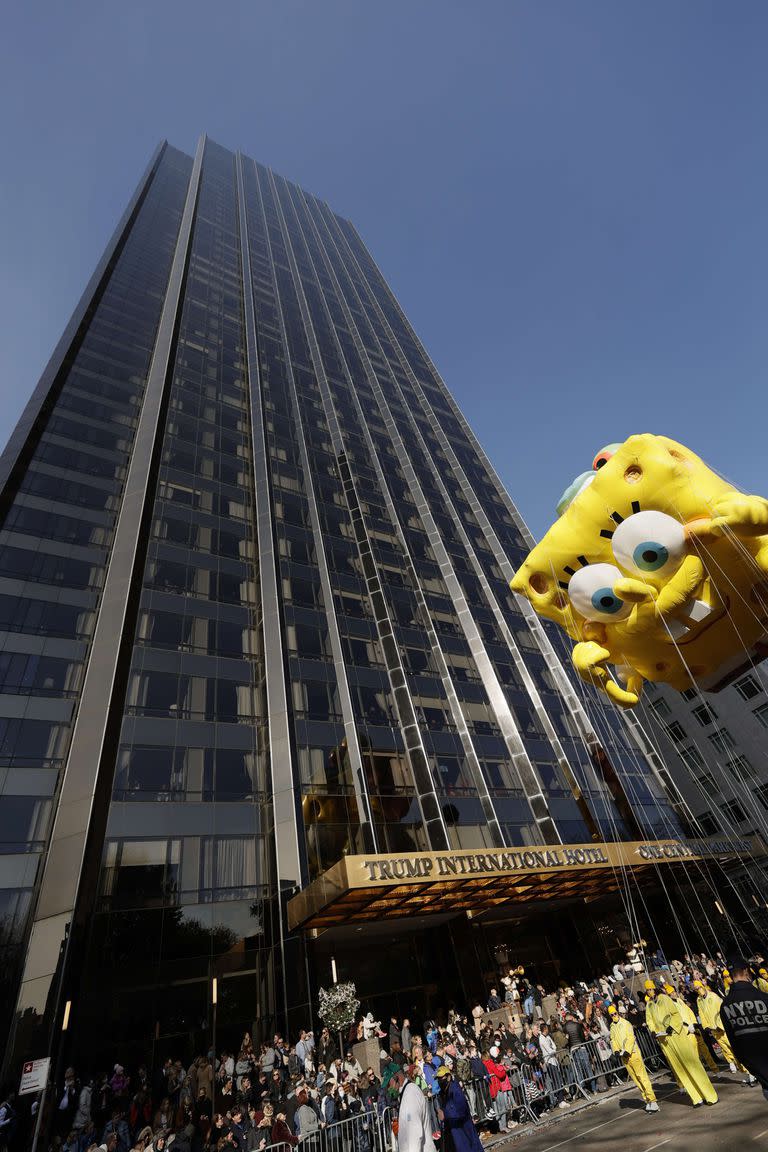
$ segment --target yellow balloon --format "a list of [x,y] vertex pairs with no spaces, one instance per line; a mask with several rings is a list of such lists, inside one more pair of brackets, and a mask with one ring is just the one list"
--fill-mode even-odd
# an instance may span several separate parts
[[644,680],[665,682],[682,692],[696,683],[702,690],[717,691],[768,653],[768,499],[744,494],[720,477],[686,447],[666,437],[642,433],[597,454],[592,472],[583,474],[567,492],[559,506],[565,510],[519,568],[510,587],[529,599],[537,613],[558,623],[575,642],[572,662],[583,679],[593,682],[621,707],[637,704]]

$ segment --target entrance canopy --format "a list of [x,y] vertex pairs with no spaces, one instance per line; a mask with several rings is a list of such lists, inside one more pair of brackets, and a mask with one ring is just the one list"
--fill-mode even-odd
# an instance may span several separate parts
[[639,878],[652,877],[658,869],[711,858],[724,861],[746,855],[765,855],[765,847],[755,839],[707,839],[700,839],[541,846],[500,850],[431,852],[407,855],[354,855],[343,858],[287,903],[289,929],[322,930],[341,924],[371,922],[417,916],[464,912],[478,915],[486,911],[544,900],[590,900],[619,889],[627,867]]

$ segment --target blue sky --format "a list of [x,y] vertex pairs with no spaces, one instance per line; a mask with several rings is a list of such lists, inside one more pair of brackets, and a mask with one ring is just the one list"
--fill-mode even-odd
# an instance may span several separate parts
[[0,182],[0,440],[5,441],[148,158],[160,137],[191,152],[200,131],[255,156],[324,198],[355,222],[535,533],[546,530],[559,494],[603,444],[640,431],[666,432],[688,444],[744,488],[768,493],[764,456],[768,339],[768,153],[766,143],[768,4],[746,0],[513,0],[455,3],[450,0],[218,0],[40,3],[8,0],[0,55],[3,161]]

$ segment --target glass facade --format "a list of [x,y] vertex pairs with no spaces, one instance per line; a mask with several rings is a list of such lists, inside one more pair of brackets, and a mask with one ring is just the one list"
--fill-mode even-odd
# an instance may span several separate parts
[[[0,542],[0,880],[3,996],[15,1051],[27,1050],[70,998],[81,1035],[94,1036],[107,1020],[110,1050],[155,1052],[208,1027],[211,978],[220,977],[220,1020],[234,1027],[308,1011],[311,958],[301,940],[286,935],[285,900],[346,854],[551,844],[680,835],[677,798],[662,764],[632,725],[622,723],[562,670],[558,640],[511,595],[507,583],[530,544],[526,528],[353,226],[316,198],[244,156],[202,140],[194,159],[163,145],[149,168],[86,296],[0,464],[3,521]],[[108,985],[109,1003],[87,991]]]

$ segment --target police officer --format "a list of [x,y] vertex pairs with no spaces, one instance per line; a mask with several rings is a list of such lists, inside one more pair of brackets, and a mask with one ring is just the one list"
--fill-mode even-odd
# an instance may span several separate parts
[[721,1017],[725,1032],[736,1056],[749,1072],[749,1083],[760,1082],[764,1095],[768,1100],[768,996],[752,982],[748,965],[743,959],[738,958],[731,963],[733,981],[730,989],[722,1004]]
[[645,1104],[645,1111],[650,1113],[659,1111],[659,1106],[640,1052],[632,1025],[625,1017],[626,1007],[620,1003],[618,1010],[612,1003],[608,1009],[610,1021],[610,1037],[612,1049],[621,1059],[628,1072],[640,1091]]
[[708,988],[700,981],[693,981],[698,997],[698,1014],[702,1028],[709,1031],[712,1037],[719,1046],[724,1058],[729,1062],[729,1068],[732,1073],[742,1072],[749,1078],[745,1083],[755,1083],[754,1079],[743,1064],[738,1063],[735,1055],[732,1049],[721,1018],[721,1009],[723,1001],[716,993]]

